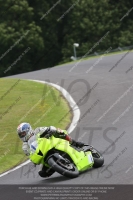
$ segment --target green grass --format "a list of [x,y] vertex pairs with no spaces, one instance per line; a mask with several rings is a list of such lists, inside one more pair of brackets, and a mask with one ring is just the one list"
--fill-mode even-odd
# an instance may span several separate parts
[[[40,126],[49,126],[51,125],[65,129],[69,126],[72,117],[72,113],[68,112],[70,108],[68,104],[59,91],[52,87],[39,83],[31,81],[15,79],[6,79],[2,78],[0,81],[0,127],[1,131],[0,136],[0,173],[4,172],[13,167],[16,166],[26,160],[28,158],[23,154],[22,147],[22,141],[18,138],[16,130],[17,126],[22,122],[29,122],[32,126],[33,129]],[[64,119],[64,116],[67,112],[68,113]],[[60,120],[63,118],[61,122]]]

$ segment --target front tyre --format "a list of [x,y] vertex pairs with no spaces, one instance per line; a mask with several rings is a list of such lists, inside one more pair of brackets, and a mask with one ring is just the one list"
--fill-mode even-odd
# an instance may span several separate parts
[[49,164],[51,168],[60,174],[66,177],[70,178],[74,178],[78,177],[79,173],[79,172],[76,167],[75,167],[73,163],[72,163],[67,159],[63,159],[63,160],[55,158],[54,156],[53,156],[49,158],[47,162]]

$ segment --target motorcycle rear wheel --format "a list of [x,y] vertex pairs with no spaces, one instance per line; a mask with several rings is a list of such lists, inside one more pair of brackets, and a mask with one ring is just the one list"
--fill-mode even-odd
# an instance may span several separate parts
[[97,168],[101,167],[104,163],[104,159],[101,153],[93,147],[89,145],[86,145],[84,149],[84,152],[91,151],[92,155],[94,161],[93,168]]
[[92,154],[94,162],[93,168],[97,168],[101,167],[104,163],[104,159],[100,152],[94,148],[93,149],[94,153],[93,151]]

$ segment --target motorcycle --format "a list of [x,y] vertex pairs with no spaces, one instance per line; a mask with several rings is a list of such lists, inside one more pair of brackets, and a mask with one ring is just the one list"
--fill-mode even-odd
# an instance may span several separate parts
[[30,147],[31,151],[30,155],[30,159],[33,163],[37,165],[42,164],[50,169],[52,169],[62,175],[69,178],[75,178],[79,176],[79,174],[91,168],[97,168],[102,166],[104,162],[104,159],[100,152],[98,151],[93,147],[87,144],[84,145],[84,147],[80,148],[73,146],[67,141],[63,139],[52,136],[45,138],[40,138],[38,135],[37,141],[33,142]]

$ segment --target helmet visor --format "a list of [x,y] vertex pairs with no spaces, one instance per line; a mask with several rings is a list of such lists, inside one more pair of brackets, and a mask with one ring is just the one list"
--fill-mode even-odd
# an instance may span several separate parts
[[19,133],[18,134],[20,138],[22,138],[26,136],[26,132],[24,131]]

